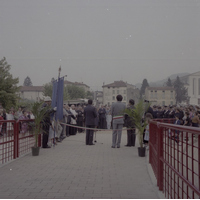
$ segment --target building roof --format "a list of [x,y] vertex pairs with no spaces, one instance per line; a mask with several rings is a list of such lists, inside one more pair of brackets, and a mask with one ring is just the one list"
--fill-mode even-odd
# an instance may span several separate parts
[[79,82],[71,82],[66,80],[65,82],[64,80],[64,84],[70,84],[80,86],[85,86],[89,88],[90,87],[82,82],[81,83]]
[[20,86],[20,92],[31,91],[35,92],[33,91],[42,92],[44,91],[44,87],[42,86]]
[[172,87],[148,87],[145,89],[152,90],[176,90]]
[[127,83],[126,83],[123,81],[114,81],[114,83],[109,84],[101,86],[104,87],[127,87]]

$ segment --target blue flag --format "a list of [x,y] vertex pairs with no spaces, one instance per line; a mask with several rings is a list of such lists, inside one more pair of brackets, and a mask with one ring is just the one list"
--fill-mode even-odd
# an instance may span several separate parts
[[52,96],[52,100],[51,104],[52,108],[56,107],[57,105],[56,106],[57,98],[57,87],[58,83],[56,79],[53,83],[53,87]]
[[57,110],[56,115],[57,119],[62,120],[63,118],[63,98],[64,82],[64,77],[60,78],[59,78],[58,82],[57,93]]
[[62,120],[63,118],[63,98],[64,82],[64,77],[60,78],[59,78],[58,82],[56,79],[53,83],[52,101],[51,105],[53,109],[54,108],[57,107],[56,116],[56,121],[57,119]]

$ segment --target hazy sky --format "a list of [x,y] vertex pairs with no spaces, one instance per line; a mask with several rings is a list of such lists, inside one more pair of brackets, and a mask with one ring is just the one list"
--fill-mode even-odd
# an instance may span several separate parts
[[187,72],[191,73],[200,71],[200,0],[0,0],[0,60],[5,56],[9,64],[11,64],[11,72],[14,77],[19,77],[20,85],[22,85],[26,76],[30,77],[34,86],[39,86],[51,81],[52,77],[57,78],[59,65],[62,67],[61,75],[67,75],[67,80],[74,81],[83,82],[88,85],[94,90],[101,90],[104,81],[107,84],[117,80],[122,80],[132,84],[141,83],[145,77],[150,82],[163,79],[175,73]]

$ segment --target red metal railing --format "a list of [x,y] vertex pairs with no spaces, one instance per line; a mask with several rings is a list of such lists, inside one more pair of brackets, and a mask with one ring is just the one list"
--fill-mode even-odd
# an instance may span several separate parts
[[[5,121],[0,121],[0,124],[2,124],[2,128],[0,134],[0,164],[4,164],[10,161],[28,153],[31,151],[31,147],[34,146],[34,141],[35,141],[33,136],[31,127],[31,123],[35,123],[34,122],[33,120],[22,120],[18,121],[12,120],[3,120]],[[26,123],[28,127],[26,131],[22,134],[22,123]],[[40,134],[38,142],[38,146],[41,146],[41,136]]]
[[170,124],[160,122],[163,120],[154,120],[150,122],[149,156],[149,161],[151,165],[155,175],[157,179],[157,184],[160,190],[164,192],[166,197],[175,199],[178,198],[200,198],[200,128],[189,127]]

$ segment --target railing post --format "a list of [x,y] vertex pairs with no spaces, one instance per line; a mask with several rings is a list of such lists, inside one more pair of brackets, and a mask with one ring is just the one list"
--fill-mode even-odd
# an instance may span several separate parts
[[14,145],[13,152],[14,150],[13,155],[13,159],[16,159],[17,155],[17,124],[18,123],[14,122]]
[[13,158],[16,159],[18,156],[19,158],[19,122],[20,121],[14,123],[14,154]]
[[[200,135],[198,135],[198,148],[199,146],[198,151],[198,167],[199,181],[199,192],[200,190]],[[200,196],[199,197],[200,199]]]
[[17,125],[16,138],[16,145],[17,143],[16,148],[16,157],[19,157],[19,137],[20,127],[20,123],[18,120]]
[[163,128],[160,127],[158,123],[158,175],[157,184],[159,188],[160,191],[164,190],[163,189],[163,163],[162,158],[163,160]]
[[152,150],[151,148],[152,140],[153,139],[151,139],[153,135],[152,130],[152,124],[150,121],[149,128],[149,135],[150,133],[149,138],[149,162],[151,165],[152,161],[152,152],[151,154]]

